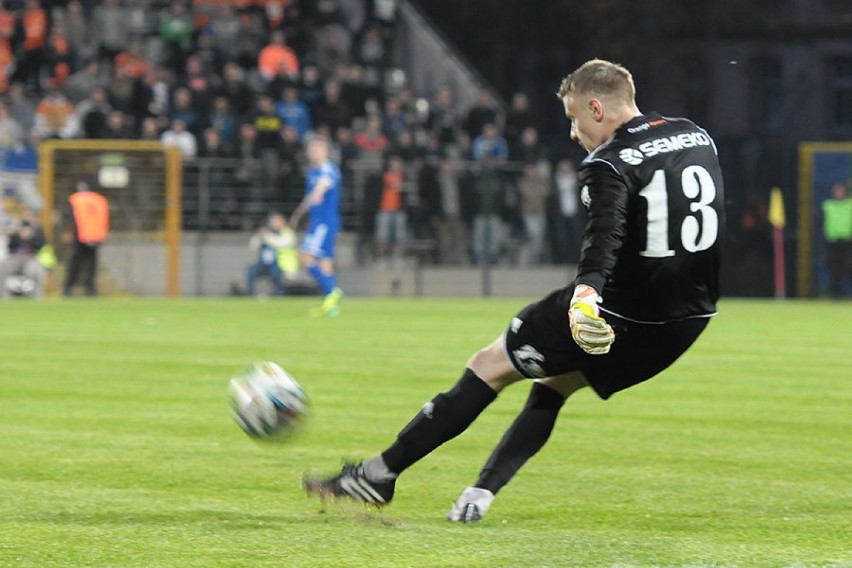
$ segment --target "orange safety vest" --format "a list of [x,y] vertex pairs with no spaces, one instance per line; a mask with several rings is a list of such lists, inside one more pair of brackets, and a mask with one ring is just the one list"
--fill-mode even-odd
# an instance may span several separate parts
[[109,217],[108,202],[105,197],[97,193],[89,191],[78,192],[72,194],[69,198],[71,204],[77,231],[77,237],[80,242],[89,244],[105,242],[109,228]]

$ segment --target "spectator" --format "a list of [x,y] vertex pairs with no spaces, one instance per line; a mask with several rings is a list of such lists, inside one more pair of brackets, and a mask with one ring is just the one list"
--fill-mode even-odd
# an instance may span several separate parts
[[376,217],[376,257],[380,264],[386,264],[389,260],[391,265],[395,265],[401,260],[406,237],[406,218],[403,185],[405,177],[403,160],[397,156],[391,156],[388,160],[388,164],[382,179],[383,185],[381,197]]
[[106,198],[92,190],[86,181],[81,180],[77,183],[76,188],[69,198],[71,208],[69,217],[74,245],[72,255],[68,265],[63,291],[65,297],[70,296],[78,278],[82,277],[86,296],[97,296],[97,284],[96,279],[98,260],[98,249],[106,240],[109,229],[109,204]]
[[468,137],[472,140],[481,135],[486,125],[496,125],[498,117],[495,107],[495,103],[490,93],[487,89],[480,89],[477,100],[468,112],[464,122],[464,129]]
[[379,172],[384,161],[385,153],[389,145],[389,140],[384,134],[381,129],[381,122],[378,116],[370,116],[367,119],[364,129],[356,133],[353,139],[354,144],[357,150],[357,156],[358,164],[357,171],[364,173]]
[[108,138],[107,118],[112,111],[112,108],[107,99],[107,95],[106,90],[102,87],[95,87],[91,92],[90,96],[78,103],[75,109],[76,115],[80,118],[82,133],[83,137],[93,139]]
[[521,92],[513,94],[511,105],[506,117],[506,121],[504,131],[504,135],[507,140],[511,152],[515,151],[520,144],[522,133],[525,129],[534,125],[532,116],[529,107],[529,103],[527,95]]
[[294,86],[284,87],[281,99],[275,103],[275,111],[284,123],[294,128],[298,136],[299,140],[303,140],[308,131],[312,129],[312,122],[310,113],[307,106],[299,98],[299,94],[298,89]]
[[383,117],[383,122],[382,126],[385,133],[394,144],[396,142],[400,133],[408,128],[408,120],[404,113],[399,100],[393,97],[389,97],[385,103]]
[[137,87],[133,113],[134,117],[138,120],[148,116],[152,116],[166,120],[171,107],[169,71],[161,66],[155,66],[147,72],[142,82],[135,83]]
[[2,44],[3,49],[7,49],[11,54],[12,48],[12,41],[13,41],[16,29],[16,20],[14,12],[10,11],[8,8],[8,3],[6,0],[2,0],[0,3],[0,44]]
[[264,274],[270,277],[277,295],[285,295],[284,274],[294,274],[298,269],[298,258],[296,250],[296,239],[294,231],[288,225],[283,215],[274,212],[269,217],[266,225],[260,228],[250,239],[249,248],[258,259],[247,270],[247,294],[253,296],[256,292],[256,279]]
[[236,156],[239,160],[239,164],[235,175],[237,181],[241,186],[249,188],[256,196],[260,184],[259,171],[257,164],[260,157],[260,153],[257,141],[257,131],[253,123],[244,123],[240,125],[238,132],[238,137],[235,149]]
[[340,96],[340,87],[338,82],[330,81],[324,84],[324,94],[323,98],[318,105],[314,122],[317,125],[326,125],[328,128],[332,137],[336,136],[336,131],[342,127],[347,127],[351,125],[352,118],[352,114],[348,105]]
[[852,279],[852,198],[848,197],[846,185],[842,181],[833,185],[831,189],[831,196],[822,203],[823,223],[823,233],[825,238],[827,250],[827,264],[830,277],[830,291],[833,298],[843,298],[846,282]]
[[301,79],[299,84],[300,96],[301,100],[306,104],[312,117],[316,117],[319,106],[324,96],[324,86],[317,67],[311,64],[307,64],[302,68]]
[[21,27],[23,31],[23,36],[20,55],[18,59],[15,73],[16,79],[21,81],[36,93],[41,93],[42,87],[40,80],[40,74],[43,63],[48,31],[48,17],[39,0],[26,0],[24,10],[21,16]]
[[195,135],[195,131],[202,129],[201,116],[197,110],[192,91],[185,87],[179,87],[174,90],[173,98],[168,115],[170,121],[181,120],[189,131]]
[[459,132],[460,117],[453,100],[452,90],[445,85],[438,88],[434,96],[429,112],[426,123],[427,128],[436,135],[441,148],[444,154],[450,157],[458,157],[457,141]]
[[161,132],[156,118],[152,117],[146,117],[141,121],[141,125],[139,129],[139,140],[157,141],[161,141]]
[[230,108],[234,113],[237,120],[241,122],[250,118],[255,109],[253,103],[253,97],[250,89],[246,83],[245,72],[240,66],[232,62],[226,64],[223,70],[223,78],[222,83],[218,89],[217,96],[222,96],[227,98]]
[[44,297],[44,284],[47,268],[39,261],[38,253],[46,243],[45,235],[38,223],[36,216],[27,209],[9,236],[8,243],[8,255],[0,263],[0,295],[4,299],[10,298],[12,293],[7,281],[10,276],[20,275],[32,282],[32,295],[37,298]]
[[444,159],[440,161],[438,177],[441,211],[436,232],[438,238],[440,262],[450,264],[462,264],[466,262],[468,242],[468,231],[463,215],[462,186],[455,162],[450,159]]
[[201,31],[198,37],[196,47],[192,54],[200,60],[203,69],[207,72],[210,70],[215,70],[217,75],[224,65],[226,61],[225,56],[216,43],[214,37],[214,33],[209,26]]
[[10,116],[19,124],[24,132],[30,132],[33,128],[35,124],[35,106],[31,100],[26,96],[25,88],[23,84],[19,82],[15,82],[10,85],[7,103]]
[[546,231],[546,205],[551,189],[548,178],[535,163],[528,163],[523,166],[523,172],[518,184],[520,196],[520,211],[522,216],[526,243],[526,250],[527,264],[531,266],[543,263],[544,242]]
[[77,71],[70,76],[63,86],[63,91],[71,102],[76,105],[87,97],[95,88],[106,86],[106,81],[101,72],[101,64],[97,59],[93,58],[86,62],[83,68]]
[[538,130],[535,127],[529,126],[523,129],[519,140],[512,152],[512,147],[510,144],[510,159],[524,164],[546,162],[547,158],[546,150],[539,140]]
[[127,48],[130,37],[128,26],[128,18],[126,12],[120,5],[118,0],[103,0],[103,2],[94,9],[91,27],[94,32],[95,42],[101,60],[113,62],[116,56]]
[[64,16],[65,32],[69,47],[74,56],[72,71],[76,72],[81,66],[82,61],[88,60],[94,57],[95,53],[92,44],[92,35],[91,30],[93,26],[92,22],[87,18],[80,0],[70,0],[67,5]]
[[281,138],[278,149],[279,153],[279,168],[278,177],[280,181],[279,185],[282,191],[282,199],[287,202],[300,200],[302,195],[302,190],[300,186],[301,176],[300,166],[304,161],[303,143],[294,127],[284,124],[281,129],[280,134]]
[[239,66],[246,70],[257,67],[258,54],[266,40],[266,33],[255,13],[247,11],[241,14],[239,18],[240,27],[232,51],[231,59],[236,62]]
[[371,73],[379,75],[389,65],[387,50],[381,34],[381,29],[375,25],[371,25],[365,30],[357,49],[357,59],[360,64]]
[[289,47],[286,44],[284,33],[280,30],[274,30],[271,35],[269,43],[260,52],[258,56],[257,63],[258,70],[262,78],[268,82],[270,81],[283,70],[284,74],[292,80],[297,80],[299,69],[299,62],[296,53]]
[[79,121],[73,105],[58,89],[51,88],[37,106],[35,116],[34,132],[41,138],[55,138],[70,139],[76,137],[79,130]]
[[184,69],[186,56],[192,51],[193,22],[186,11],[186,6],[182,0],[173,0],[168,11],[162,18],[160,26],[160,35],[166,54],[166,60],[172,69]]
[[263,4],[262,9],[265,22],[265,27],[268,29],[277,29],[281,27],[284,21],[285,15],[285,9],[288,3],[287,0],[266,0]]
[[0,99],[0,153],[6,149],[11,147],[23,139],[24,134],[23,130],[18,122],[9,115],[9,111],[6,102]]
[[482,161],[481,167],[474,179],[473,188],[476,198],[476,206],[473,223],[472,262],[476,264],[483,262],[494,264],[498,263],[503,237],[503,227],[501,215],[506,199],[506,188],[496,168],[496,161],[491,157],[485,157]]
[[209,128],[216,132],[223,147],[227,149],[232,149],[235,141],[237,122],[236,118],[230,108],[230,104],[227,98],[223,96],[217,96],[213,102],[213,109],[207,121]]
[[[349,62],[349,53],[351,49],[351,38],[349,32],[342,26],[338,24],[330,24],[316,29],[315,36],[317,46],[315,52],[316,63],[321,72],[325,75],[330,75],[340,65],[346,66]],[[337,77],[338,81],[343,78]]]
[[127,115],[118,110],[114,110],[107,116],[106,133],[106,137],[113,139],[131,139],[135,137],[132,121]]
[[277,188],[278,162],[278,150],[280,139],[280,132],[283,122],[276,113],[272,99],[264,94],[258,98],[258,110],[253,121],[256,132],[256,145],[260,162],[261,186],[253,189],[260,192],[255,194],[258,199],[272,196]]
[[242,29],[242,25],[239,17],[231,4],[227,2],[223,2],[218,7],[218,11],[215,17],[211,21],[209,28],[211,37],[215,46],[223,55],[224,59],[233,61],[237,58],[240,41],[240,36]]
[[71,48],[65,34],[65,27],[63,21],[55,21],[50,31],[45,46],[44,65],[47,75],[49,85],[56,87],[62,87],[69,77],[72,69],[72,63],[76,57]]
[[366,117],[367,111],[368,102],[372,100],[377,103],[381,98],[381,94],[375,89],[365,84],[364,80],[363,67],[358,64],[351,64],[346,69],[345,79],[341,84],[341,94],[342,98],[350,103],[350,107],[354,118]]
[[197,140],[194,134],[188,130],[186,123],[181,118],[176,118],[171,121],[170,128],[161,134],[161,142],[166,146],[172,147],[177,147],[180,152],[182,160],[186,162],[194,160],[197,155]]
[[302,56],[313,51],[313,40],[311,26],[303,17],[298,4],[294,2],[289,2],[285,11],[285,19],[281,28],[285,35],[287,43],[298,55]]
[[202,121],[209,113],[212,107],[212,100],[214,96],[214,81],[203,65],[201,58],[196,55],[191,55],[187,58],[183,75],[178,82],[179,88],[185,88],[190,92],[193,111],[199,119],[198,124],[194,125],[193,128],[203,127]]
[[107,85],[108,97],[111,105],[115,108],[124,112],[133,114],[136,100],[137,90],[137,81],[131,76],[129,67],[123,66],[114,66],[112,76]]
[[553,257],[557,263],[575,263],[579,260],[581,243],[584,226],[582,209],[580,205],[578,177],[573,164],[569,159],[562,159],[557,163],[554,181],[558,203],[556,210],[553,234],[554,238]]
[[505,139],[499,135],[496,125],[489,123],[484,126],[482,133],[473,140],[471,147],[471,153],[473,160],[480,161],[489,158],[499,163],[507,160],[508,156],[508,146]]

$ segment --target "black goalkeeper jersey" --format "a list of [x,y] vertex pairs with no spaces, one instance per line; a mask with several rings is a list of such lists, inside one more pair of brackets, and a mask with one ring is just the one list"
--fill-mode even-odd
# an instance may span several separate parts
[[581,198],[588,211],[588,220],[576,282],[590,285],[601,292],[603,311],[634,321],[658,323],[693,317],[713,316],[718,297],[721,245],[724,234],[723,180],[715,146],[708,133],[687,119],[665,117],[652,113],[636,117],[618,129],[611,138],[591,153],[579,167]]

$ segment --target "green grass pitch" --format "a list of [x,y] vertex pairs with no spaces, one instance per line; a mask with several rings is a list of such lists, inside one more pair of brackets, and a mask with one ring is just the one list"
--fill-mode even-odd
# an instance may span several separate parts
[[[655,379],[604,402],[584,391],[567,403],[548,446],[503,490],[483,523],[467,526],[447,523],[443,517],[460,491],[469,484],[527,396],[526,385],[511,386],[465,433],[410,469],[399,481],[395,502],[381,511],[308,499],[298,486],[303,471],[334,472],[343,458],[367,457],[384,448],[425,401],[455,383],[469,354],[492,340],[525,300],[350,299],[338,320],[309,319],[306,314],[316,298],[260,301],[239,299],[15,301],[0,304],[0,567],[408,567],[852,567],[852,303],[728,300],[697,345],[676,365]],[[301,382],[311,398],[311,416],[304,429],[286,444],[269,446],[252,443],[231,420],[225,401],[228,378],[251,362],[266,359],[278,362]]]

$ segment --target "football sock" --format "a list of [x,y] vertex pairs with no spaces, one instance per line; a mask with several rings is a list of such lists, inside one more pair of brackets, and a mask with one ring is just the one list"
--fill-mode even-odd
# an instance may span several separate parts
[[336,280],[333,275],[325,275],[318,265],[311,265],[308,269],[309,272],[318,284],[323,294],[326,295],[331,292],[336,284]]
[[425,404],[419,413],[400,431],[394,444],[380,455],[389,471],[398,474],[444,443],[464,431],[475,419],[496,397],[497,393],[483,381],[471,369],[466,369],[460,380],[448,392],[440,394]]
[[511,426],[506,432],[481,471],[475,487],[486,489],[495,494],[509,481],[523,464],[543,447],[553,430],[558,414],[566,399],[558,392],[543,384],[535,382],[532,387],[526,404]]

